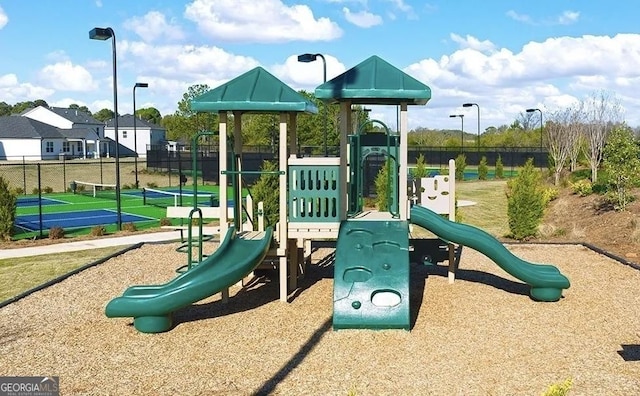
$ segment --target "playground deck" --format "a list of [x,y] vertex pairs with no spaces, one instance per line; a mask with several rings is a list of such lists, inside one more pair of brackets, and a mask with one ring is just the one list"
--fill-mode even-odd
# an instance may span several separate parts
[[528,297],[528,287],[508,275],[484,256],[465,248],[456,282],[448,285],[447,268],[411,265],[412,321],[412,331],[331,330],[333,279],[330,248],[315,252],[314,262],[290,305],[278,302],[278,281],[252,283],[245,289],[233,289],[229,304],[224,305],[217,295],[176,313],[177,327],[168,333],[143,335],[127,324],[131,318],[109,319],[103,314],[106,303],[133,284],[163,283],[175,276],[174,269],[184,263],[185,255],[174,251],[177,244],[143,246],[30,296],[0,310],[0,375],[31,375],[43,373],[60,376],[62,394],[257,394],[392,394],[541,394],[549,385],[573,378],[572,393],[617,395],[640,394],[640,302],[637,291],[640,272],[579,246],[550,246],[528,245],[510,247],[514,253],[526,260],[553,263],[573,281],[561,302],[537,304]]

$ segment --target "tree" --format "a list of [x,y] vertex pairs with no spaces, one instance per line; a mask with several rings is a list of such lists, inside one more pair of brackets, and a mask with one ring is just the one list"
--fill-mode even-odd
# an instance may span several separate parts
[[605,91],[593,94],[585,103],[586,120],[585,133],[586,137],[585,154],[589,162],[591,169],[591,177],[592,183],[597,183],[598,169],[602,160],[604,146],[606,145],[607,136],[613,125],[619,122],[622,114],[620,105],[617,99]]
[[136,109],[135,115],[140,118],[153,124],[160,125],[161,121],[162,121],[162,117],[158,109],[152,107],[147,108]]
[[551,114],[546,126],[549,154],[552,160],[554,176],[554,185],[558,186],[562,171],[565,167],[571,151],[569,135],[568,129],[570,129],[572,109],[564,109]]
[[189,87],[178,104],[178,108],[173,115],[163,117],[161,124],[167,129],[167,137],[173,140],[181,140],[190,141],[195,134],[201,131],[209,131],[214,129],[217,124],[217,115],[212,113],[197,113],[191,109],[191,101],[201,95],[209,91],[208,85],[204,84],[196,84]]
[[106,122],[106,121],[114,118],[114,113],[111,109],[103,108],[93,115],[93,117],[97,120],[102,122]]
[[90,115],[91,115],[91,111],[86,107],[88,106],[80,106],[76,104],[70,104],[69,107],[69,109],[73,109],[84,112]]
[[542,187],[540,173],[537,172],[533,164],[533,159],[529,158],[515,179],[511,179],[508,184],[507,199],[508,205],[507,209],[509,229],[513,238],[520,240],[536,235],[538,227],[544,215],[544,192]]
[[10,240],[13,234],[13,229],[16,213],[16,205],[17,199],[16,194],[12,192],[7,181],[0,175],[0,239],[7,241]]
[[257,209],[257,204],[263,201],[264,215],[266,226],[275,226],[279,219],[279,175],[272,173],[278,170],[278,165],[277,161],[264,161],[262,165],[261,170],[265,172],[271,172],[262,174],[256,183],[251,188],[251,192],[254,204],[256,208],[254,208],[254,213],[258,213]]
[[630,194],[630,189],[640,181],[640,146],[635,142],[632,130],[624,125],[616,128],[611,132],[603,151],[603,166],[609,176],[609,184],[608,193],[610,201],[612,201],[616,210],[625,210],[627,205],[634,198]]
[[32,101],[27,101],[25,102],[20,102],[15,104],[12,109],[11,113],[14,114],[20,114],[26,110],[36,107],[34,102]]
[[12,106],[3,101],[4,102],[0,102],[0,116],[7,116],[11,114],[12,110]]

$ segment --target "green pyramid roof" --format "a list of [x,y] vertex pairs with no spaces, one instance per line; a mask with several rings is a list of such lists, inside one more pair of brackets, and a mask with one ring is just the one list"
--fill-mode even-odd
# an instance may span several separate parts
[[191,101],[191,110],[196,111],[208,112],[227,111],[268,112],[302,112],[317,113],[318,109],[313,103],[261,67],[257,67],[201,95]]
[[422,105],[426,104],[431,98],[431,88],[393,66],[379,57],[374,55],[349,70],[316,88],[315,95],[318,99],[329,102],[348,100],[355,104],[369,104],[398,105],[405,101],[409,104]]

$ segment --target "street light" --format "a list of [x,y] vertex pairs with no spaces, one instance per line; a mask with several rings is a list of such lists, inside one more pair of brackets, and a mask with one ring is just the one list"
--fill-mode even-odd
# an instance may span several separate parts
[[115,33],[111,27],[103,28],[95,27],[89,33],[90,39],[99,40],[103,41],[112,38],[112,57],[113,79],[113,94],[114,116],[115,148],[116,186],[117,226],[118,230],[122,230],[121,204],[120,187],[120,175],[119,152],[118,121],[117,98],[116,46],[116,38]]
[[[323,64],[323,82],[326,83],[327,79],[327,75],[326,62],[325,57],[321,54],[316,54],[306,53],[304,54],[298,55],[297,60],[301,62],[307,63],[315,61],[319,56],[322,60]],[[327,136],[328,130],[327,132],[328,114],[327,106],[325,103],[324,125],[323,124],[324,134],[324,156],[328,158]]]
[[448,116],[451,118],[460,117],[461,121],[461,152],[465,151],[464,150],[464,114],[457,114],[453,115]]
[[480,108],[478,104],[476,103],[465,103],[464,102],[463,107],[469,107],[476,106],[477,108],[477,147],[478,153],[480,150]]
[[146,88],[149,86],[148,83],[140,83],[136,82],[133,88],[133,116],[134,144],[135,158],[134,156],[135,172],[135,188],[137,189],[139,188],[138,171],[138,166],[137,159],[138,161],[137,141],[136,110],[136,97],[135,92],[138,87],[142,88]]
[[526,109],[526,110],[527,113],[531,113],[537,111],[540,113],[540,152],[544,151],[543,150],[543,116],[542,111],[538,108],[528,108],[530,109]]

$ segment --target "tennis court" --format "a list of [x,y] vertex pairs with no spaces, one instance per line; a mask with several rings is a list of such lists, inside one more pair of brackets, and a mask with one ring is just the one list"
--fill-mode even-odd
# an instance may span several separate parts
[[32,197],[19,197],[16,203],[18,207],[24,207],[44,205],[55,205],[66,204],[67,202],[62,200],[46,198]]
[[[39,214],[25,215],[16,216],[15,225],[29,231],[36,231],[42,228],[47,229],[54,227],[70,228],[89,227],[117,223],[117,212],[112,210],[101,209],[97,210],[93,210],[66,212],[50,213],[42,214],[42,219]],[[122,212],[121,215],[122,222],[138,222],[142,221],[157,220],[154,218],[146,217]]]

